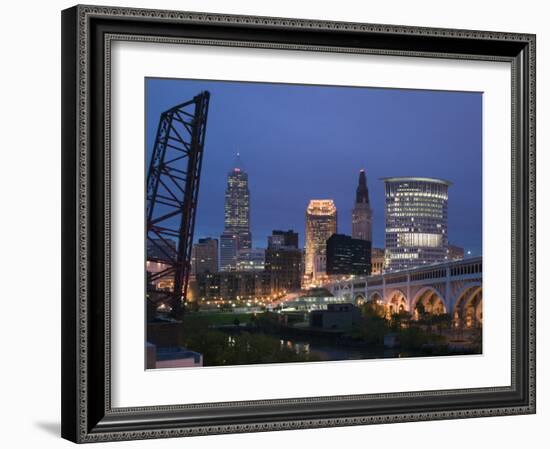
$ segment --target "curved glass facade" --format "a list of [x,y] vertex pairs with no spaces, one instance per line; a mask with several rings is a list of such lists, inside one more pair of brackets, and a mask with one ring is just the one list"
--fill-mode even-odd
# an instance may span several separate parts
[[384,178],[385,186],[385,271],[392,271],[445,261],[447,255],[448,241],[447,233],[448,229],[448,189],[450,182],[444,180],[429,178]]

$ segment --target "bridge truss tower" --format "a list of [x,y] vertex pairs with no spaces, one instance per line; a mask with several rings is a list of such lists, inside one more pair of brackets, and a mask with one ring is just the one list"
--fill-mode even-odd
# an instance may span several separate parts
[[[148,273],[147,291],[149,300],[156,306],[163,304],[171,308],[174,315],[179,315],[183,312],[182,300],[186,298],[190,269],[190,262],[198,195],[210,95],[207,90],[196,95],[193,99],[170,108],[161,114],[147,177],[147,261],[158,262],[161,270]],[[172,288],[161,290],[154,287],[160,279],[171,281]]]

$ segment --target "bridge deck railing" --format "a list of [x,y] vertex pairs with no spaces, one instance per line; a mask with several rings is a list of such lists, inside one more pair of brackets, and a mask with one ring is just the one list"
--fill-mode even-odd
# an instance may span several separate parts
[[355,277],[346,281],[336,281],[330,286],[345,286],[348,288],[361,289],[383,285],[392,285],[402,283],[416,283],[427,280],[434,281],[450,278],[460,277],[465,279],[481,276],[483,268],[482,257],[478,257],[454,261],[445,262],[427,267],[419,267],[392,273],[386,273],[374,276],[369,276]]

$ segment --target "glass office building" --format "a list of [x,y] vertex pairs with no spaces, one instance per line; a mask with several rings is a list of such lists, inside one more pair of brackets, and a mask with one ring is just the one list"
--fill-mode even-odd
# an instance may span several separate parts
[[238,158],[236,166],[229,173],[227,179],[227,185],[225,191],[224,216],[224,231],[220,238],[220,267],[221,271],[231,271],[237,269],[237,255],[241,249],[251,249],[250,214],[250,196],[248,180],[248,175],[244,170],[240,168],[240,161]]
[[225,192],[224,223],[224,231],[238,235],[239,241],[239,249],[244,249],[251,248],[250,217],[250,197],[248,179],[248,174],[238,167],[236,167],[228,174],[227,181],[227,186]]
[[444,261],[447,255],[448,243],[448,189],[451,183],[445,180],[432,178],[408,177],[383,178],[385,185],[385,271],[395,271]]

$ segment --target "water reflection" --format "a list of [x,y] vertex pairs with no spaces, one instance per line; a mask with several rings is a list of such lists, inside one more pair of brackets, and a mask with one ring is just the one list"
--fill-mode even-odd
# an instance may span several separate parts
[[[378,345],[372,346],[370,345],[357,347],[339,344],[324,338],[318,338],[311,336],[307,339],[291,337],[283,337],[279,336],[280,348],[287,348],[293,350],[296,354],[309,355],[314,355],[316,359],[323,361],[352,360],[356,360],[378,358],[388,358],[415,355],[410,353],[405,354],[395,349],[388,349]],[[234,347],[237,341],[236,337],[238,334],[232,332],[227,335],[227,342],[230,347]],[[246,351],[250,350],[250,346],[247,342]]]
[[285,347],[294,350],[296,354],[309,354],[310,352],[310,344],[308,343],[304,343],[296,342],[291,340],[287,340],[281,339],[280,341],[281,349]]

